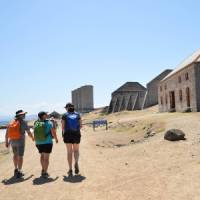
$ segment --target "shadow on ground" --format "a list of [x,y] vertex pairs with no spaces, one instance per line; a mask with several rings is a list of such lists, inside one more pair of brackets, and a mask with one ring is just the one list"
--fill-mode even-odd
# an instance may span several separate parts
[[59,178],[60,177],[52,178],[48,178],[46,179],[42,177],[38,177],[40,178],[35,178],[33,181],[33,185],[41,185],[53,182],[57,181]]
[[86,178],[86,177],[79,175],[75,175],[77,176],[64,176],[63,179],[64,182],[73,183],[78,183],[83,182]]
[[11,185],[21,183],[29,180],[35,175],[32,175],[26,178],[22,178],[18,179],[15,177],[14,176],[9,179],[6,179],[1,182],[5,185]]

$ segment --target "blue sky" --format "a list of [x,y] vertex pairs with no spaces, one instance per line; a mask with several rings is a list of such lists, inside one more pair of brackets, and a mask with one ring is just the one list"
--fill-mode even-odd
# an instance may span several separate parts
[[145,85],[149,81],[166,68],[173,68],[189,55],[199,48],[200,29],[199,22],[199,12],[200,2],[196,0],[191,1],[181,0],[168,1],[160,0],[120,0],[78,0],[74,1],[62,0],[0,0],[0,91],[0,115],[12,114],[18,109],[22,108],[32,114],[42,110],[54,110],[63,111],[63,105],[71,99],[71,90],[86,84],[94,84],[95,94],[95,106],[109,105],[111,92],[127,81],[138,81]]

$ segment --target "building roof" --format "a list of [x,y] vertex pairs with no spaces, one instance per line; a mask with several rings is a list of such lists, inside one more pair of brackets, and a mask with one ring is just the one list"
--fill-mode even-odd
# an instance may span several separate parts
[[146,91],[146,88],[139,83],[137,82],[127,82],[115,91],[112,93],[121,92],[127,92],[142,91]]
[[171,69],[167,69],[165,70],[153,79],[148,83],[146,84],[148,85],[157,80],[160,80],[158,81],[162,80],[169,74],[174,70]]
[[167,79],[175,74],[180,71],[192,64],[196,62],[200,62],[200,49],[199,49],[181,63],[169,74],[165,77],[162,81]]

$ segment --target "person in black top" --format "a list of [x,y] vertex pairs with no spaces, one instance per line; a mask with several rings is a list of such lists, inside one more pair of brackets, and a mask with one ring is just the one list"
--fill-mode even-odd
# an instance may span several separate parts
[[79,157],[79,146],[81,139],[81,132],[82,124],[80,114],[76,112],[75,111],[74,105],[70,103],[68,103],[65,107],[67,111],[62,117],[62,130],[64,143],[66,144],[68,155],[68,160],[69,168],[68,175],[71,176],[73,175],[72,165],[73,155],[74,155],[75,164],[74,166],[75,170],[75,174],[79,174],[79,163],[78,165]]

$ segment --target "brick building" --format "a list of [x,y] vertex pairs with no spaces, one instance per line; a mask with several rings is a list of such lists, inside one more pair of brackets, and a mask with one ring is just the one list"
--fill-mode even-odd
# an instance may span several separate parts
[[159,95],[159,111],[161,112],[174,111],[182,112],[187,111],[200,111],[200,50],[198,50],[184,61],[174,70],[160,82],[158,91]]

